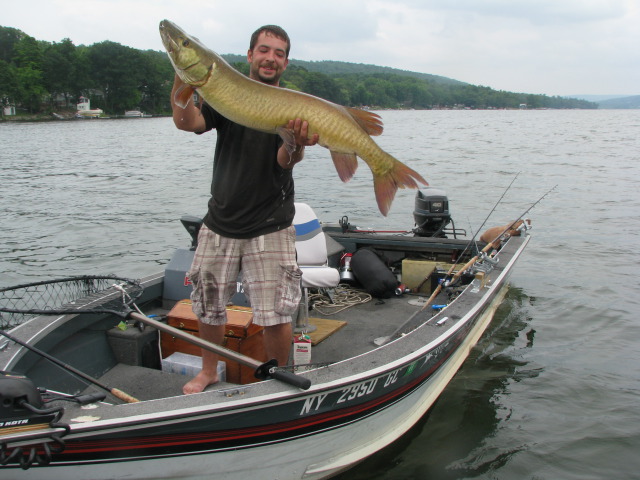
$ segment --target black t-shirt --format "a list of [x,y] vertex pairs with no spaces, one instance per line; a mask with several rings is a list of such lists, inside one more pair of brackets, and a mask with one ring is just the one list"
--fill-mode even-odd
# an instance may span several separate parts
[[251,238],[280,230],[291,225],[294,214],[294,185],[291,169],[283,169],[277,162],[277,152],[282,144],[280,136],[247,128],[229,120],[204,103],[202,109],[207,131],[215,128],[217,132],[217,140],[214,157],[211,197],[208,203],[208,212],[203,221],[209,229],[223,236],[234,238]]

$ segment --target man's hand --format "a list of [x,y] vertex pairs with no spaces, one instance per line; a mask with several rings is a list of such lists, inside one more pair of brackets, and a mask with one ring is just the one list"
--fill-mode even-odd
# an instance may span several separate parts
[[296,145],[304,147],[307,146],[312,146],[318,143],[319,137],[317,133],[310,138],[308,138],[308,122],[297,118],[297,119],[289,121],[287,128],[293,131],[294,136]]
[[205,128],[205,122],[199,107],[195,106],[191,98],[193,94],[193,88],[183,82],[176,73],[174,79],[174,83],[171,94],[170,99],[173,115],[172,113],[174,123],[178,129],[193,132],[202,132]]
[[302,160],[304,156],[304,148],[307,146],[312,146],[317,144],[319,140],[319,136],[317,133],[312,135],[310,139],[308,136],[308,122],[298,118],[294,120],[290,120],[284,129],[288,132],[284,145],[278,150],[278,162],[281,167],[287,169],[291,169],[294,165]]

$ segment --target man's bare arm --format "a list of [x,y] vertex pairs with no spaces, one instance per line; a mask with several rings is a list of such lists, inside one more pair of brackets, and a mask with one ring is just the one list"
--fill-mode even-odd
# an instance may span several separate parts
[[192,88],[181,81],[177,74],[175,76],[170,100],[173,114],[173,119],[174,123],[178,129],[191,132],[203,132],[206,127],[204,118],[199,109],[190,98],[184,109],[176,103],[176,93],[181,94],[182,97],[192,95]]

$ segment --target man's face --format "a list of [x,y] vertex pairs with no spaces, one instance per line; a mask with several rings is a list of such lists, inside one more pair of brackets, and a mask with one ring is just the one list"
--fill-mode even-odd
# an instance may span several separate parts
[[262,32],[259,36],[254,49],[248,51],[247,57],[250,64],[250,78],[268,84],[277,86],[281,76],[288,64],[288,59],[286,55],[287,43],[283,40],[275,36],[268,32]]

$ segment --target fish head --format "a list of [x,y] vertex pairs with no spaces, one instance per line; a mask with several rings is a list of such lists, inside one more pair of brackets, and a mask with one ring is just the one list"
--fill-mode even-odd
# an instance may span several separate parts
[[164,20],[160,22],[159,29],[161,38],[171,62],[176,72],[183,82],[196,87],[204,84],[208,79],[215,64],[215,53],[206,48],[198,39],[189,35],[176,25],[168,20]]

